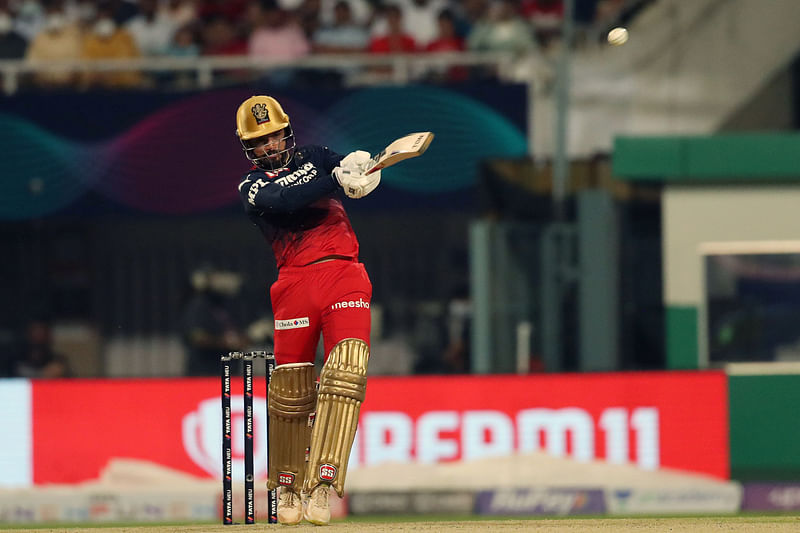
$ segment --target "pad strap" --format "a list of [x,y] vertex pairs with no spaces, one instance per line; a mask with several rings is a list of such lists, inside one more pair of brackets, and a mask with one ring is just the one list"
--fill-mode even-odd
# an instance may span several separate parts
[[311,448],[305,485],[305,490],[310,493],[320,483],[330,484],[342,497],[349,457],[357,428],[360,406],[365,397],[369,351],[367,343],[359,339],[352,338],[342,340],[333,347],[321,372],[316,416],[312,433]]
[[269,387],[268,401],[269,435],[268,489],[272,490],[279,486],[286,486],[299,493],[303,486],[306,468],[305,461],[311,435],[310,415],[314,412],[316,401],[316,387],[313,363],[294,363],[277,366],[273,372]]

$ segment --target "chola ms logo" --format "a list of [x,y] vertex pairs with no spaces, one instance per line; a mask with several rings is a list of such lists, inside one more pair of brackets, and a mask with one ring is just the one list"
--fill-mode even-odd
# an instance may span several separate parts
[[265,103],[256,103],[251,109],[252,114],[256,120],[257,124],[261,124],[270,121],[268,109]]
[[303,317],[299,318],[296,318],[279,320],[275,320],[275,330],[284,330],[300,328],[309,327],[310,321],[308,317]]
[[285,486],[293,486],[295,479],[295,474],[288,472],[280,472],[278,476],[278,484]]
[[337,468],[330,464],[322,464],[319,468],[319,474],[320,480],[324,481],[331,482],[336,478],[337,472]]

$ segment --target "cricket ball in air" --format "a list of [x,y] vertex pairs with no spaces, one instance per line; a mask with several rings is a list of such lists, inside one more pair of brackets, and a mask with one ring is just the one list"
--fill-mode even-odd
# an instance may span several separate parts
[[626,43],[629,37],[627,28],[622,27],[615,27],[608,32],[607,39],[610,44],[618,46]]

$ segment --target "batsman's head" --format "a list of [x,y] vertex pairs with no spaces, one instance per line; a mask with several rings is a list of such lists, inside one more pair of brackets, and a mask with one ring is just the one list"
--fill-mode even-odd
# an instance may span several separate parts
[[288,116],[283,110],[278,101],[269,96],[257,95],[247,99],[238,108],[236,118],[237,128],[236,132],[242,144],[246,157],[259,168],[266,170],[273,170],[286,166],[291,160],[295,152],[296,144]]

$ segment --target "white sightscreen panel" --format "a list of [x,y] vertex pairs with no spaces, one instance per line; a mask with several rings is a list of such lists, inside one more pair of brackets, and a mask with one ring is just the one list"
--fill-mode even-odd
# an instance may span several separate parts
[[0,380],[0,426],[3,436],[0,440],[0,487],[23,487],[32,485],[33,481],[32,468],[32,459],[31,384],[29,380],[21,379]]

